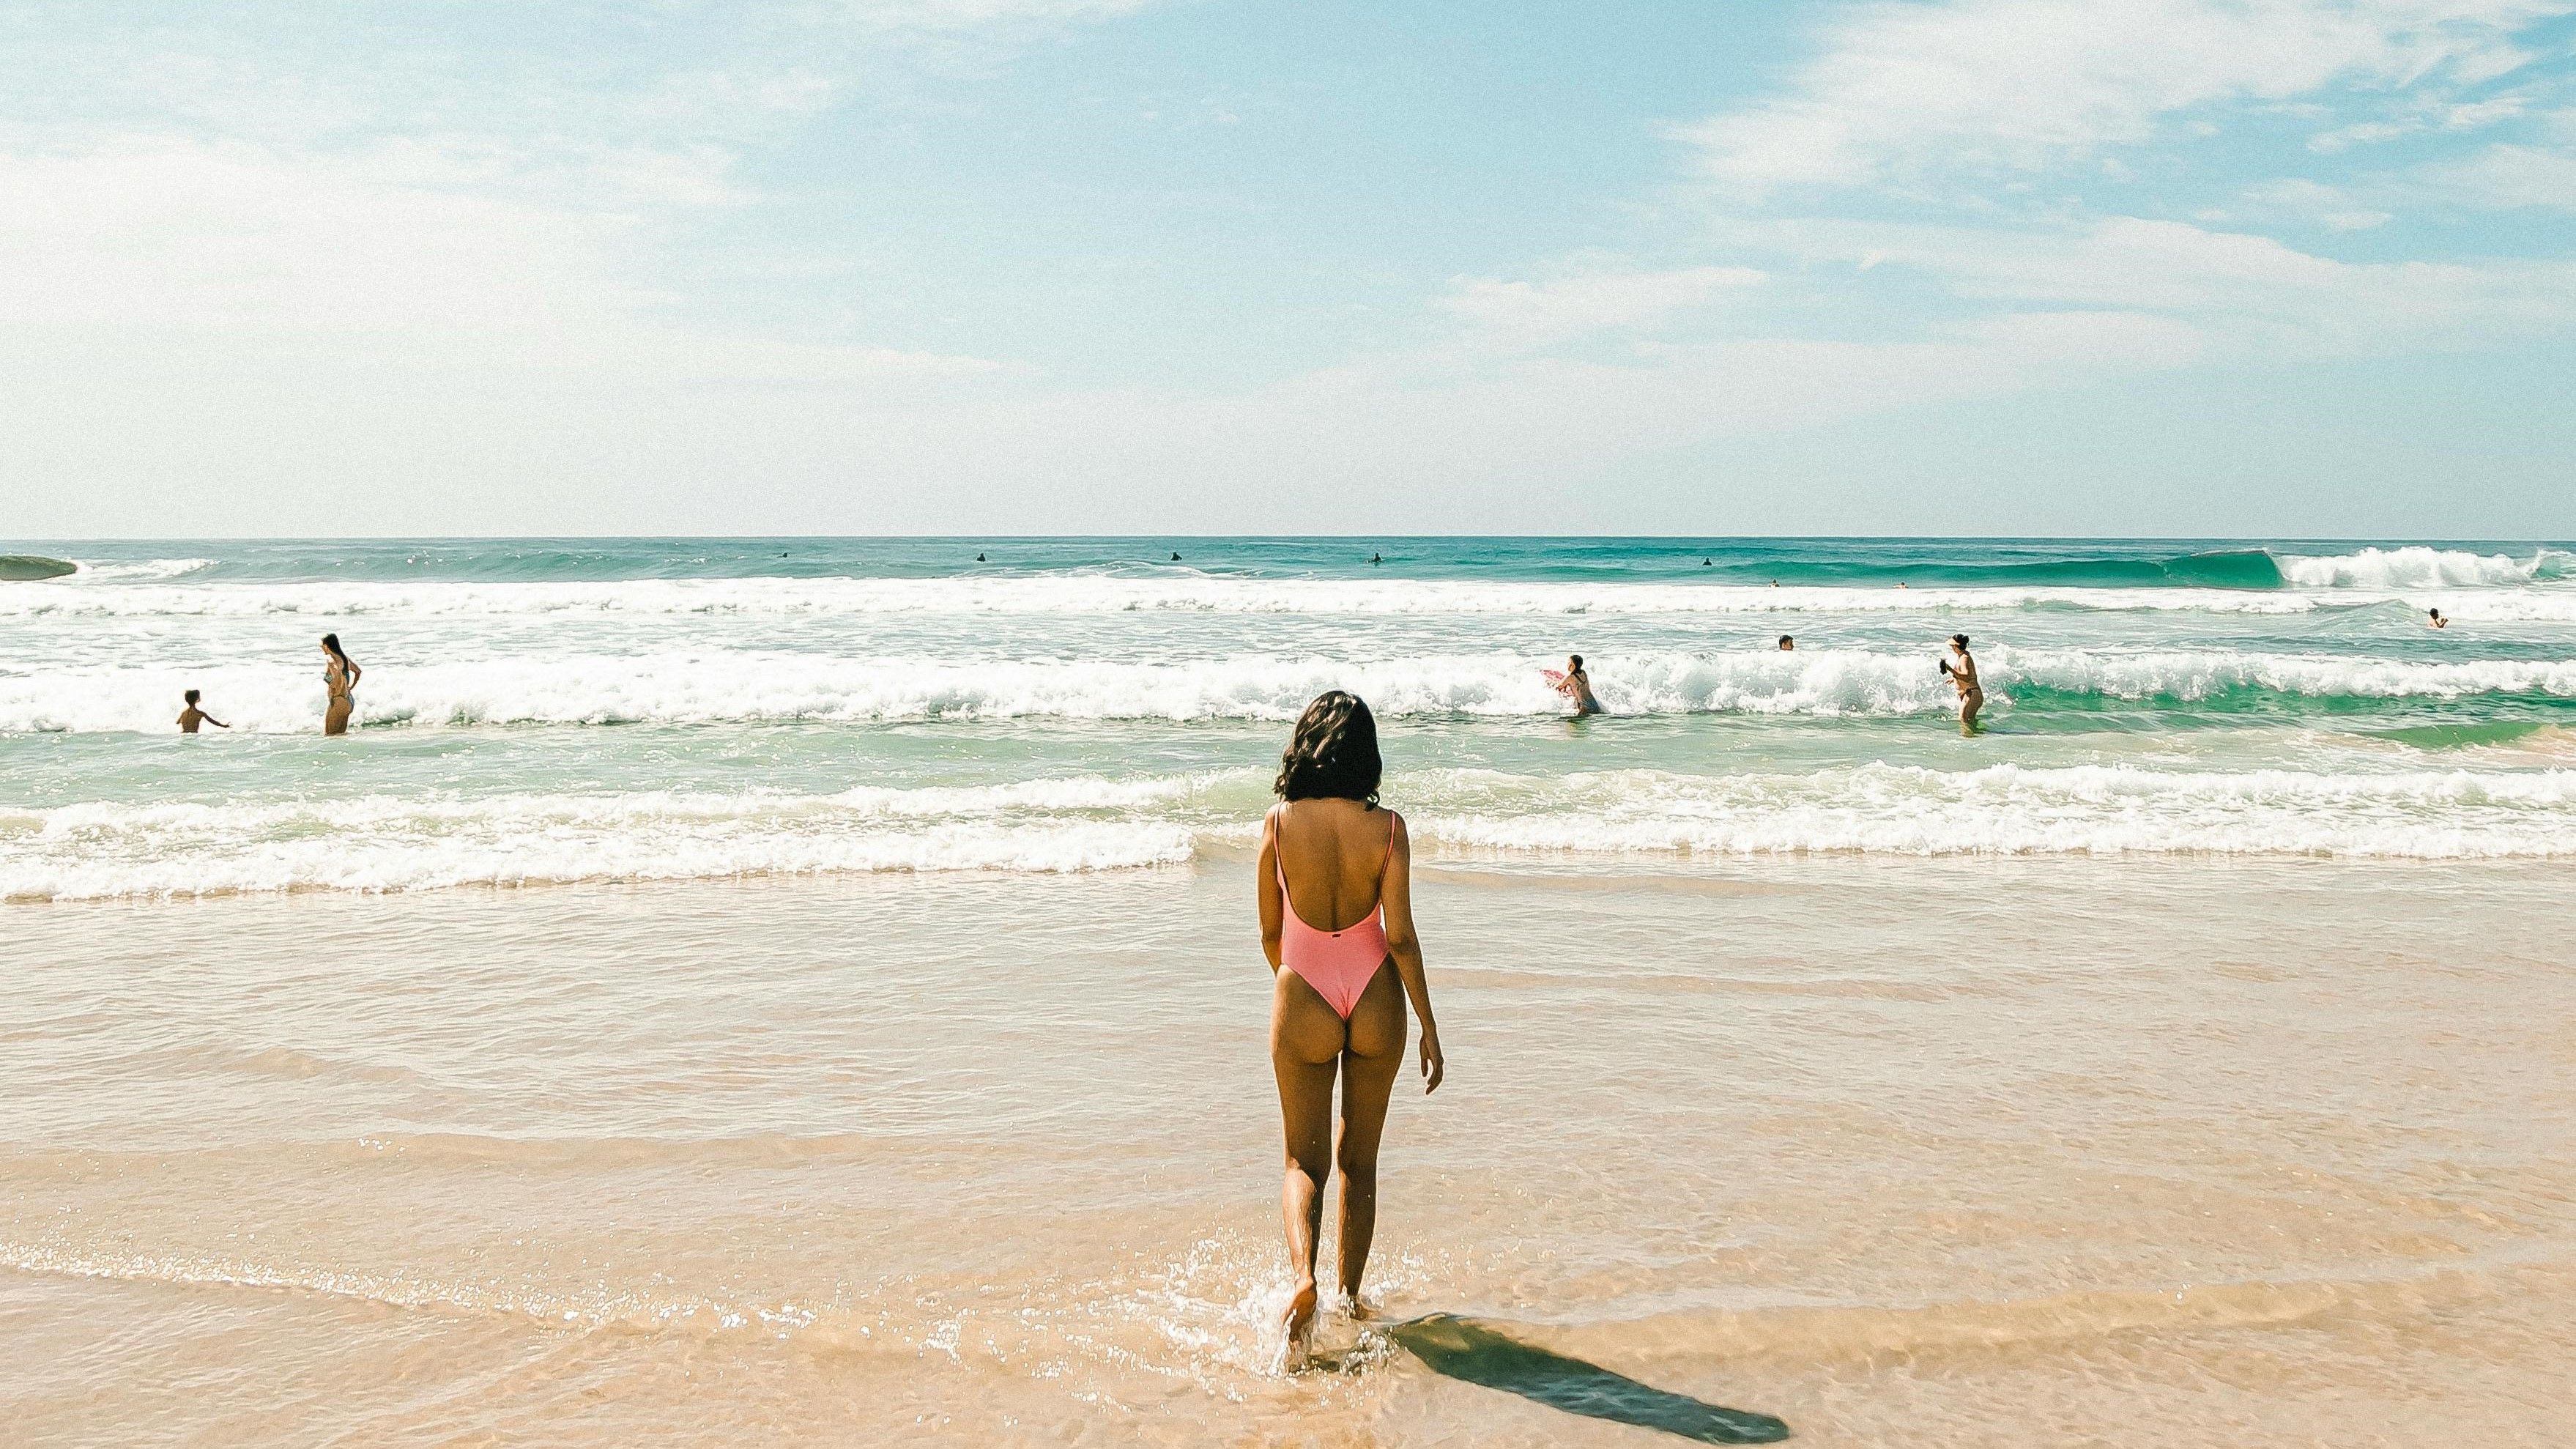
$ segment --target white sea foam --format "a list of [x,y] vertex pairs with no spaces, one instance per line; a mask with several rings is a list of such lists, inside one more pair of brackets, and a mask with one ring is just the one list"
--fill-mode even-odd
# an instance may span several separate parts
[[2576,771],[2344,774],[2283,770],[2232,773],[2093,766],[2034,768],[2006,764],[1965,772],[1873,763],[1793,775],[1682,776],[1654,770],[1577,775],[1533,789],[1516,779],[1462,771],[1423,790],[1436,804],[1415,826],[1434,849],[1466,853],[1760,854],[1834,852],[1911,855],[2193,853],[2415,858],[2576,856]]
[[654,880],[835,872],[958,871],[1064,872],[1149,866],[1187,860],[1194,846],[1188,828],[1144,809],[1202,788],[1204,777],[1167,777],[1124,782],[1082,778],[977,788],[859,789],[828,796],[651,792],[600,795],[528,794],[470,799],[387,795],[236,805],[83,803],[46,810],[0,810],[0,899],[41,899],[186,896],[308,889],[375,891],[606,880]]
[[[2033,607],[2290,615],[2386,598],[2433,599],[2460,619],[2576,619],[2576,588],[2492,586],[2527,582],[2527,576],[2470,577],[2466,565],[2424,565],[2415,581],[2389,566],[2386,584],[2366,583],[2365,555],[2285,561],[2317,576],[2315,585],[2275,590],[2052,586],[1780,587],[1648,583],[1278,579],[1196,576],[1145,578],[1082,574],[921,579],[655,579],[595,582],[491,582],[101,583],[93,587],[40,586],[0,591],[0,617],[420,618],[735,615],[782,618],[925,614],[1111,615],[1140,612],[1382,616],[1445,615],[1713,615],[2008,611]],[[2476,560],[2473,555],[2399,549],[2380,557]]]
[[2506,555],[2409,546],[2391,549],[2367,548],[2348,554],[2325,556],[2282,555],[2276,561],[2286,583],[2301,588],[2386,590],[2510,586],[2563,577],[2576,556],[2557,550],[2538,549],[2528,561]]
[[70,581],[75,583],[120,582],[145,582],[179,578],[213,567],[216,561],[208,558],[175,558],[122,562],[94,563],[74,560],[77,570]]
[[[395,891],[461,886],[897,871],[1073,872],[1179,864],[1209,842],[1249,845],[1258,822],[1259,771],[1179,776],[1053,779],[975,788],[863,789],[836,794],[509,794],[482,798],[366,796],[247,805],[81,803],[48,810],[0,810],[0,897],[13,900],[183,896],[304,889]],[[2091,766],[1950,771],[1878,763],[1805,772],[1707,775],[1636,769],[1541,778],[1481,770],[1416,771],[1390,780],[1390,802],[1407,812],[1424,859],[1692,858],[1824,852],[1910,855],[2192,853],[2425,858],[2576,857],[2576,771],[2329,773],[2278,769],[2233,773]]]
[[[364,725],[444,726],[1050,718],[1084,720],[1290,720],[1324,689],[1351,688],[1386,716],[1534,716],[1564,713],[1566,704],[1541,678],[1541,658],[1500,653],[1386,659],[1250,656],[1159,664],[1076,659],[952,663],[940,658],[863,658],[710,650],[676,654],[513,657],[376,668],[358,691]],[[1995,650],[1981,664],[1998,713],[2011,709],[2015,690],[2041,689],[2122,699],[2198,701],[2246,690],[2312,699],[2437,699],[2484,695],[2576,696],[2576,660],[2421,662],[2368,657],[2223,650]],[[1590,665],[1602,701],[1616,714],[1726,713],[1866,717],[1942,714],[1956,706],[1929,653],[1818,649],[1596,654]],[[167,731],[180,689],[195,686],[237,731],[309,733],[320,713],[320,686],[309,670],[259,665],[59,671],[0,678],[0,732]]]

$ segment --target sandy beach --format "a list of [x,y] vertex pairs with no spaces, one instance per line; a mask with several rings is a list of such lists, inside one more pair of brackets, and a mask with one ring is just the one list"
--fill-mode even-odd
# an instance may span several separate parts
[[[2564,874],[2548,864],[1794,860],[1697,873],[1427,867],[1418,892],[1452,1078],[1429,1102],[1401,1084],[1389,1130],[1377,1329],[1327,1321],[1336,1367],[1283,1380],[1266,1372],[1270,1315],[1287,1279],[1272,1217],[1276,1127],[1260,1045],[1268,983],[1249,929],[1249,865],[1221,854],[1185,867],[1074,877],[959,875],[75,904],[10,909],[14,985],[0,1016],[0,1328],[16,1434],[45,1445],[741,1442],[1634,1444],[1660,1436],[1548,1405],[1575,1360],[1633,1381],[1595,1406],[1649,1420],[1692,1404],[1779,1417],[1803,1444],[2361,1443],[2548,1443],[2556,1434],[2576,1278],[2576,1100]],[[1432,1365],[1393,1327],[1449,1314],[1543,1353]]]

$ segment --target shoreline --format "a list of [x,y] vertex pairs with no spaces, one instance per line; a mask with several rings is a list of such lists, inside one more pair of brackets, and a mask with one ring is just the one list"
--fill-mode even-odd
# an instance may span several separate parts
[[[1974,880],[2000,872],[2067,873],[2079,879],[2168,876],[2210,887],[2226,886],[2232,876],[2268,884],[2343,873],[2432,878],[2435,884],[2459,884],[2455,877],[2548,885],[2565,878],[2565,857],[2518,855],[2411,856],[2243,851],[2017,851],[1913,853],[1818,849],[1790,851],[1686,851],[1649,860],[1563,850],[1540,856],[1496,851],[1421,854],[1415,862],[1416,880],[1472,891],[1558,891],[1588,896],[1632,891],[1718,898],[1861,884],[1884,876]],[[669,892],[849,891],[948,884],[979,889],[1046,882],[1135,883],[1142,889],[1252,864],[1258,847],[1248,826],[1242,839],[1200,837],[1185,858],[1118,866],[1039,870],[971,867],[784,870],[720,875],[469,880],[435,885],[376,888],[316,883],[149,894],[0,897],[0,921],[44,908],[143,911],[312,901],[395,902],[471,897],[627,895]]]

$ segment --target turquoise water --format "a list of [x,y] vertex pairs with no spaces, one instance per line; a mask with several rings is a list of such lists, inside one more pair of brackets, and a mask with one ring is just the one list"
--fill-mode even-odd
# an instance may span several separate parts
[[[912,869],[1148,869],[1247,841],[1286,722],[1320,689],[1352,687],[1385,717],[1394,802],[1434,854],[1554,868],[1703,870],[1745,853],[2207,853],[2456,856],[2576,854],[2576,553],[2541,542],[999,538],[910,539],[6,542],[81,565],[69,578],[0,584],[0,894],[15,899]],[[1991,692],[1986,734],[1961,739],[1934,660],[1951,632],[1970,633]],[[322,740],[319,634],[336,630],[367,672],[352,737]],[[1583,652],[1611,716],[1572,722],[1538,672]],[[190,686],[234,729],[183,740],[170,723]]]

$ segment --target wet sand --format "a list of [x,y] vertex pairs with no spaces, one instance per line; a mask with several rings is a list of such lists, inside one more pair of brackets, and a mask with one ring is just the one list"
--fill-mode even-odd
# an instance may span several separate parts
[[1337,1370],[1273,1378],[1267,1324],[1287,1282],[1275,1224],[1276,1146],[1247,865],[1209,857],[1188,868],[1069,877],[895,877],[11,907],[0,1059],[0,1400],[20,1441],[47,1445],[823,1442],[1612,1445],[1784,1423],[1802,1444],[2560,1443],[2576,1290],[2576,904],[2561,866],[2174,861],[1790,861],[1621,877],[1431,868],[1417,893],[1451,1068],[1436,1099],[1398,1086],[1373,1282],[1395,1338],[1328,1323]]

